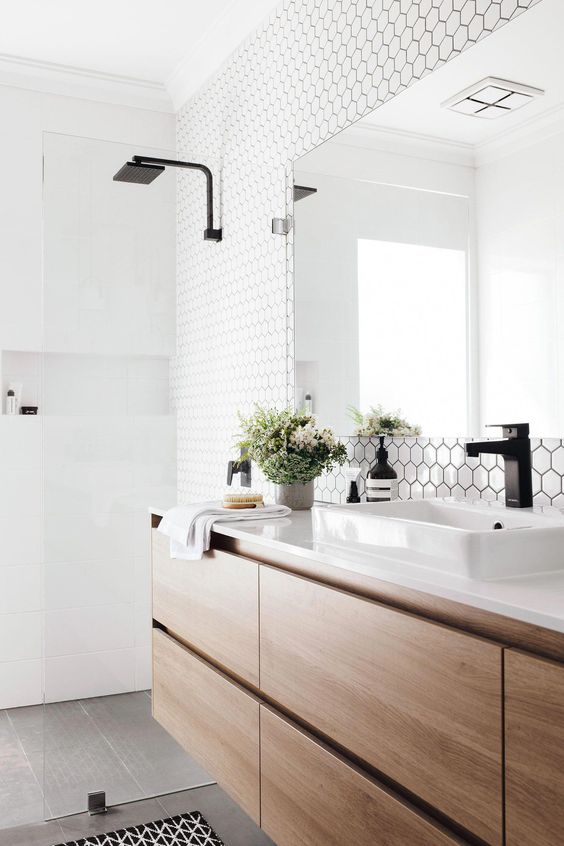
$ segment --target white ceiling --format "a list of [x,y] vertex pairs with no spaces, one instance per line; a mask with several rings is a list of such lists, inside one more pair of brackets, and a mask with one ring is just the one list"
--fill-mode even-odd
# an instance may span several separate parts
[[[489,142],[501,135],[505,135],[537,118],[542,114],[558,109],[564,102],[564,51],[562,47],[562,34],[564,30],[564,0],[543,0],[540,3],[423,79],[419,81],[360,121],[354,126],[370,128],[375,127],[476,146]],[[522,108],[492,121],[459,114],[441,107],[441,103],[469,86],[488,76],[494,76],[544,89],[545,95]]]
[[162,108],[178,108],[228,57],[236,48],[274,9],[280,0],[122,0],[98,0],[88,3],[83,0],[0,0],[0,83],[17,84],[38,75],[62,84],[66,71],[69,85],[79,85],[83,74],[91,92],[95,87],[93,80],[98,79],[101,89],[120,88],[122,95],[135,99],[136,94],[161,103]]

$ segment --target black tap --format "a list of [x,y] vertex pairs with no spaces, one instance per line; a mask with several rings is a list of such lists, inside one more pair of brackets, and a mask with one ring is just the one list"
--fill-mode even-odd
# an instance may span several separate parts
[[521,424],[497,424],[502,428],[504,439],[495,441],[467,442],[465,446],[467,455],[471,457],[477,457],[483,453],[502,455],[504,459],[505,475],[505,502],[508,507],[526,508],[533,506],[531,453],[528,422]]
[[236,461],[229,461],[228,465],[227,480],[228,485],[232,485],[233,475],[240,472],[240,483],[242,487],[251,487],[251,461],[245,449],[241,448],[241,458]]

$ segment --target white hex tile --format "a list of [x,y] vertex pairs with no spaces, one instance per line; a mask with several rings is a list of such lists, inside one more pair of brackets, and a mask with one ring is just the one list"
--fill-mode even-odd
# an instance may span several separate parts
[[488,485],[488,471],[482,466],[477,466],[473,471],[473,484],[479,491],[483,491]]
[[419,444],[415,443],[411,448],[411,460],[416,467],[418,467],[422,463],[423,459],[423,449]]
[[556,471],[560,476],[564,476],[564,447],[560,446],[552,453],[551,460],[552,469]]
[[430,476],[430,470],[429,465],[425,464],[421,464],[417,467],[417,471],[416,473],[418,481],[424,486],[429,480]]
[[562,478],[553,470],[549,470],[542,476],[542,491],[549,497],[551,501],[562,492]]
[[443,468],[437,464],[433,464],[430,469],[430,479],[433,485],[438,486],[443,482],[444,477],[443,472]]
[[415,482],[416,478],[416,469],[414,464],[410,460],[405,467],[405,480],[409,483]]
[[551,466],[551,454],[544,446],[540,446],[532,452],[532,460],[533,466],[538,473],[543,474],[549,470]]
[[465,491],[469,489],[472,484],[472,468],[468,465],[464,464],[459,470],[458,475],[458,483]]

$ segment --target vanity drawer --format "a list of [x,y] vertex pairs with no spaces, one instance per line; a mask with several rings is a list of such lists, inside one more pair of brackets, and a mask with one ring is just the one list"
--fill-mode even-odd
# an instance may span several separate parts
[[340,591],[264,566],[261,571],[261,688],[264,693],[330,739],[491,845],[502,841],[502,648],[489,642]]
[[259,762],[259,700],[160,630],[153,631],[153,716],[212,776],[258,824],[260,817]]
[[187,561],[170,558],[169,539],[153,528],[152,535],[153,594],[153,616],[159,623],[222,666],[254,686],[258,686],[259,674],[258,584],[258,565],[250,560],[218,550],[212,550],[200,561]]
[[452,846],[461,842],[447,833],[381,785],[307,734],[263,705],[261,711],[261,824],[264,831],[280,846],[343,846],[348,843],[357,846],[374,846],[379,843],[388,846]]
[[506,806],[507,846],[553,846],[564,842],[564,665],[508,649],[505,659],[506,753]]

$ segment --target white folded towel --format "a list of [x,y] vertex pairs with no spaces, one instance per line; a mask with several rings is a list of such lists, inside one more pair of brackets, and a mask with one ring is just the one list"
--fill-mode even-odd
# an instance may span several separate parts
[[284,517],[291,513],[291,509],[281,505],[266,505],[261,508],[238,509],[236,510],[225,508],[218,502],[206,502],[170,508],[165,514],[157,530],[170,538],[170,554],[172,558],[187,560],[199,560],[210,547],[212,526],[217,522],[232,522],[269,519]]

